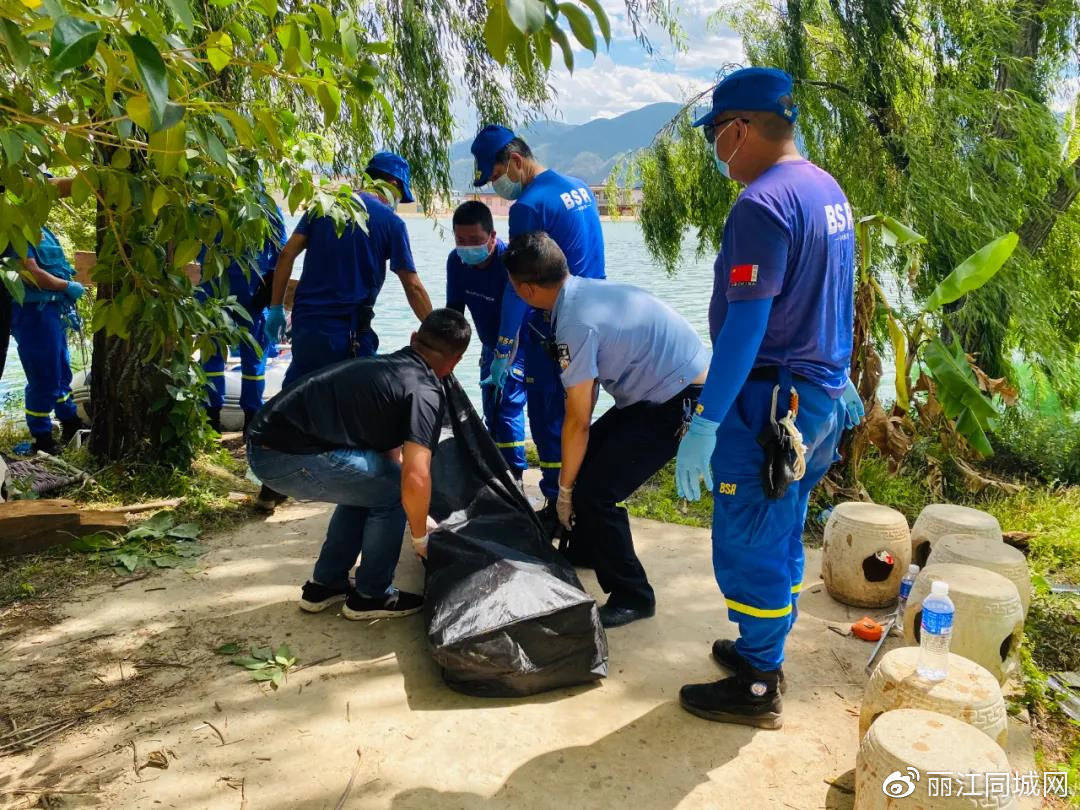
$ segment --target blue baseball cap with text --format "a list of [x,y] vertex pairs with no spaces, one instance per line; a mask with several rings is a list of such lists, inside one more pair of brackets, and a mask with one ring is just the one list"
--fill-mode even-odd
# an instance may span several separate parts
[[473,185],[479,187],[489,182],[494,168],[496,156],[508,143],[516,137],[513,131],[501,125],[486,125],[472,142],[471,151],[474,157],[475,167]]
[[411,176],[411,170],[406,160],[398,154],[388,151],[382,151],[374,154],[368,164],[367,168],[381,171],[400,181],[403,187],[402,202],[407,203],[414,202],[410,184]]
[[692,124],[696,127],[712,123],[720,113],[730,110],[764,111],[774,113],[793,124],[797,118],[798,110],[792,98],[793,79],[789,74],[777,68],[751,67],[734,71],[717,84],[712,93],[712,108]]

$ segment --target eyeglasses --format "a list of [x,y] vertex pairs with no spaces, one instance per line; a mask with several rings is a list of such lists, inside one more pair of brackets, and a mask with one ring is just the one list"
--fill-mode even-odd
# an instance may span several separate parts
[[742,117],[733,117],[719,121],[715,121],[711,123],[704,125],[703,130],[703,134],[705,139],[710,145],[714,143],[716,138],[717,132],[727,125],[734,121],[739,120],[745,123],[750,123],[749,119]]

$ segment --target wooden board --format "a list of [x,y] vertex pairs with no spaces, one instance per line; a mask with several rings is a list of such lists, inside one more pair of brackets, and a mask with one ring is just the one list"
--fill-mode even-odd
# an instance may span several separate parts
[[23,500],[0,504],[0,556],[9,556],[36,552],[52,546],[64,544],[75,538],[102,531],[122,532],[127,529],[123,514],[80,509],[73,501],[58,499],[38,500]]

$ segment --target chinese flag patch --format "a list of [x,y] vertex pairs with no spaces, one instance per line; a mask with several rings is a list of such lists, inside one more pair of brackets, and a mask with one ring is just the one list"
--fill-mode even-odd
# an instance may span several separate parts
[[738,286],[751,285],[756,283],[758,275],[758,265],[754,264],[741,264],[732,267],[729,282],[731,286]]

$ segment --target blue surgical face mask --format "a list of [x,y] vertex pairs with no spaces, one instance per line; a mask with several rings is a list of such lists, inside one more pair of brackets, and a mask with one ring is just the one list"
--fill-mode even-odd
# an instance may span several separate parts
[[[715,139],[713,143],[712,156],[715,164],[719,172],[726,178],[731,179],[729,162],[735,155],[741,147],[741,142],[734,150],[727,160],[720,159],[716,150],[716,143]],[[716,137],[718,139],[734,122],[733,120],[719,132]]]
[[498,178],[492,181],[493,190],[501,197],[508,200],[516,200],[521,194],[524,186],[520,180],[516,181],[511,180],[509,176],[509,164],[506,171]]
[[465,264],[474,266],[482,263],[487,259],[490,254],[490,250],[488,244],[473,246],[460,246],[456,247],[456,252],[459,257]]

